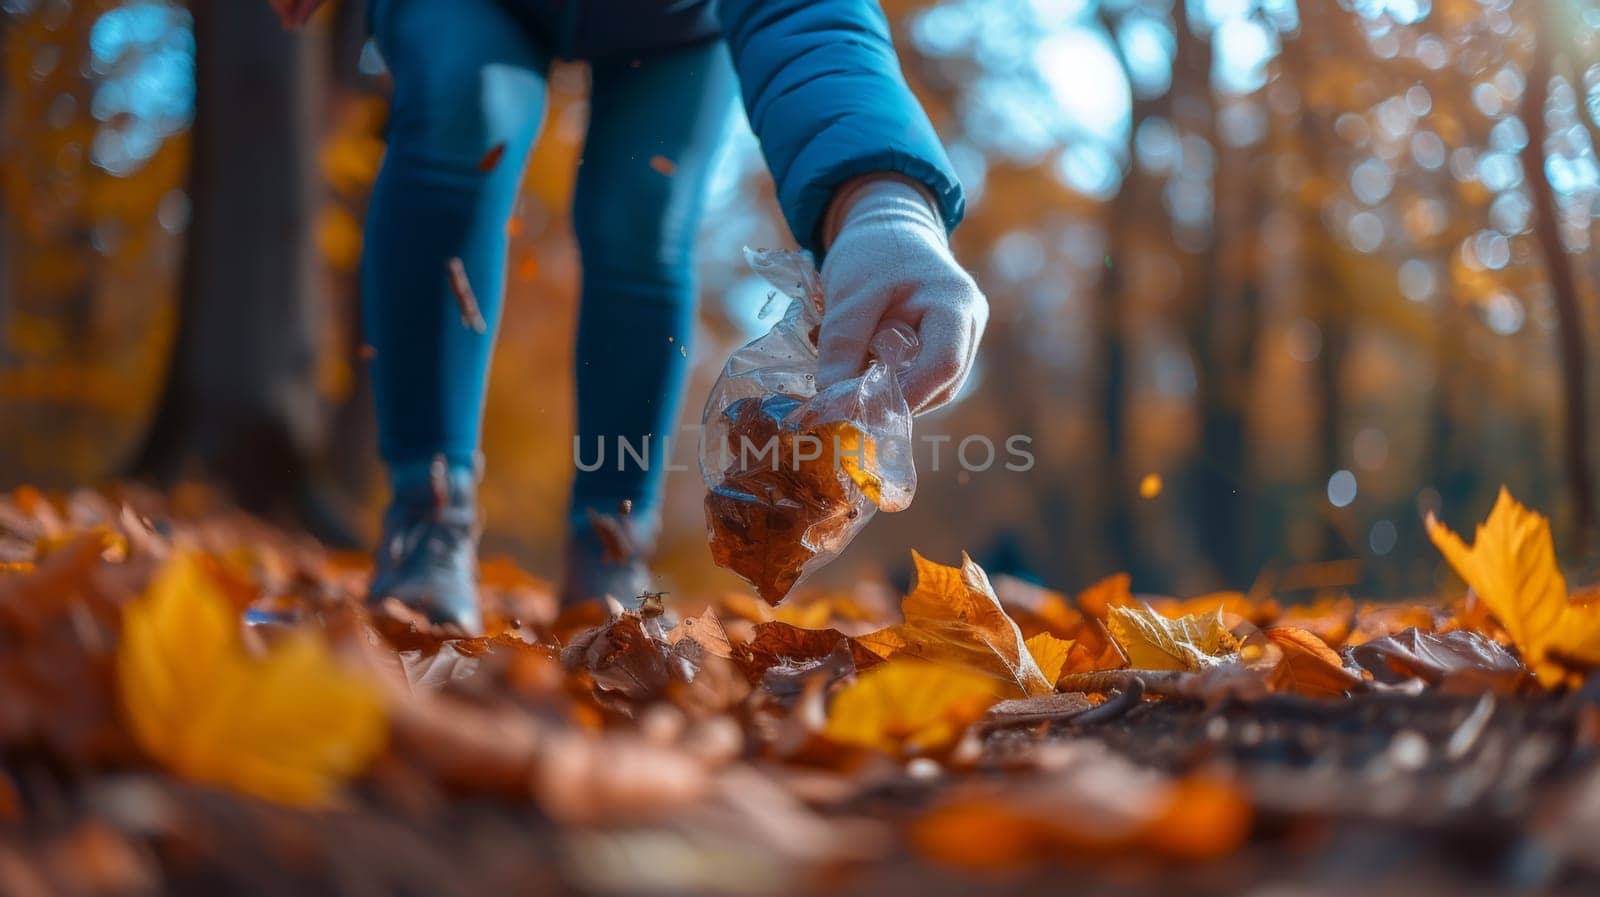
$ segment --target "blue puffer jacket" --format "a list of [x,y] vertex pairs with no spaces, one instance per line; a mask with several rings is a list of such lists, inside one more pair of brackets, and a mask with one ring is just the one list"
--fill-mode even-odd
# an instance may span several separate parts
[[884,12],[874,0],[523,0],[537,5],[561,56],[583,58],[672,47],[714,38],[720,32],[729,45],[739,74],[746,111],[774,179],[784,215],[797,241],[816,252],[819,226],[834,188],[855,174],[896,171],[927,186],[937,200],[947,227],[954,228],[965,210],[961,188],[930,122],[903,79]]

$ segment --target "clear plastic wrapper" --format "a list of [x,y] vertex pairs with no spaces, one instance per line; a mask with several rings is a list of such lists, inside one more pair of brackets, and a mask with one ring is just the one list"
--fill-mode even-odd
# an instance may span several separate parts
[[709,491],[705,503],[708,537],[715,562],[746,579],[769,604],[778,604],[791,589],[841,553],[877,510],[897,511],[909,506],[917,484],[911,444],[911,414],[897,378],[919,348],[914,330],[900,323],[877,332],[870,345],[868,368],[858,376],[816,391],[817,341],[824,301],[812,258],[805,252],[745,249],[752,268],[791,301],[783,317],[766,333],[733,353],[709,395],[702,422],[700,467]]

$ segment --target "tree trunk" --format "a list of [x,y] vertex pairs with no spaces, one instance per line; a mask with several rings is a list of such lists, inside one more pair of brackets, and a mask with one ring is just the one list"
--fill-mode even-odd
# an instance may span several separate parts
[[1553,70],[1552,57],[1558,50],[1549,15],[1535,15],[1536,40],[1520,116],[1529,136],[1521,154],[1533,206],[1533,230],[1547,274],[1558,322],[1557,331],[1563,406],[1564,438],[1563,454],[1570,491],[1573,496],[1580,543],[1588,549],[1595,535],[1594,480],[1588,453],[1588,430],[1587,359],[1578,289],[1572,266],[1562,240],[1554,187],[1549,181],[1545,160],[1546,125],[1545,112]]
[[196,100],[189,190],[192,208],[174,357],[156,418],[134,465],[136,473],[164,483],[193,472],[219,484],[244,506],[256,511],[293,509],[306,498],[320,445],[322,408],[316,389],[317,279],[314,234],[318,181],[315,176],[317,57],[306,34],[284,32],[265,2],[201,2],[193,4],[196,45]]

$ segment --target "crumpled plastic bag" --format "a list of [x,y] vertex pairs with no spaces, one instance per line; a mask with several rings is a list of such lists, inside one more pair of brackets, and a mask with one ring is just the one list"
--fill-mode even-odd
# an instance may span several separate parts
[[839,555],[878,510],[897,511],[909,507],[916,485],[911,438],[911,413],[897,378],[920,346],[913,330],[895,323],[877,333],[871,343],[865,372],[817,393],[818,336],[823,305],[820,279],[808,252],[745,249],[748,264],[791,301],[783,318],[766,333],[733,353],[709,395],[701,423],[700,470],[709,490],[705,503],[709,542],[715,562],[746,579],[769,604],[776,605],[798,584]]

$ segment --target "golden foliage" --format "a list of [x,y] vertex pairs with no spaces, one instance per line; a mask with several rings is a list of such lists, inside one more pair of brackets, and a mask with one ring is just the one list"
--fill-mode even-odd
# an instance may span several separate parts
[[1430,514],[1427,520],[1428,533],[1445,558],[1500,623],[1540,683],[1550,689],[1567,682],[1577,667],[1600,665],[1600,605],[1572,603],[1556,560],[1547,517],[1524,507],[1503,488],[1486,522],[1478,527],[1471,547]]
[[382,747],[386,736],[386,713],[375,687],[335,663],[323,641],[308,633],[290,634],[261,659],[248,655],[240,637],[236,614],[221,585],[195,554],[180,550],[166,562],[143,597],[125,608],[122,637],[117,656],[118,685],[123,709],[138,743],[155,759],[182,776],[288,804],[323,804],[342,781],[360,772]]
[[1239,649],[1238,643],[1224,622],[1220,608],[1209,614],[1199,614],[1169,619],[1148,608],[1112,606],[1109,610],[1107,624],[1111,636],[1121,648],[1133,669],[1196,671],[1218,663]]
[[1000,696],[993,678],[971,670],[937,665],[906,657],[869,669],[834,698],[823,734],[835,742],[902,754],[922,754],[937,751],[953,744]]
[[1047,680],[1053,683],[1059,678],[1066,664],[1070,652],[1076,642],[1059,638],[1048,632],[1042,631],[1027,639],[1025,645],[1029,653]]
[[1027,649],[1017,624],[1004,612],[983,570],[963,553],[960,568],[936,564],[913,551],[916,574],[915,588],[902,600],[903,622],[854,639],[858,646],[886,660],[909,655],[943,665],[973,669],[1004,682],[1007,697],[1048,694],[1054,691],[1053,680],[1046,677]]

